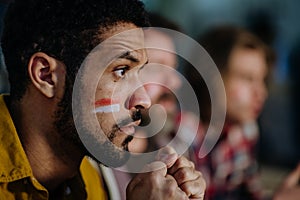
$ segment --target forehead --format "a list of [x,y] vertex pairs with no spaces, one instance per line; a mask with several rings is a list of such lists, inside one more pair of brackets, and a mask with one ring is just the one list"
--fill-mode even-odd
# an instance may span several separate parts
[[144,33],[142,29],[131,23],[120,22],[102,29],[101,32],[101,37],[103,41],[109,40],[122,43],[127,41],[131,41],[132,45],[132,48],[137,47],[144,47]]
[[129,52],[135,55],[135,57],[143,63],[147,58],[144,48],[144,37],[143,30],[130,23],[120,23],[110,27],[106,28],[105,33],[100,35],[103,37],[103,41],[94,48],[87,56],[82,63],[79,71],[77,76],[80,77],[79,81],[80,85],[78,87],[88,88],[92,88],[93,91],[88,94],[91,99],[97,87],[98,82],[105,71],[109,69],[109,66],[121,56]]
[[104,40],[101,44],[104,47],[117,54],[124,54],[121,52],[127,52],[144,49],[144,34],[142,28],[138,28],[138,27],[131,23],[121,23],[121,22],[116,24],[105,29],[105,33],[104,31],[101,36]]
[[129,52],[134,55],[141,60],[146,60],[146,54],[144,48],[144,37],[143,30],[130,23],[119,23],[100,31],[105,31],[101,35],[103,41],[90,52],[81,66],[88,66],[89,70],[90,68],[97,69],[99,73],[104,70],[107,66],[117,58]]
[[260,49],[237,48],[236,48],[232,52],[229,59],[229,71],[234,72],[245,70],[248,71],[257,72],[258,74],[262,74],[267,71],[267,64],[264,52]]

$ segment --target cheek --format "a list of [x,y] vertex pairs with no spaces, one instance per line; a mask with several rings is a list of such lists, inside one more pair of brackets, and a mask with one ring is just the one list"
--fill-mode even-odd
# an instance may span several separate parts
[[102,98],[103,99],[96,100],[95,103],[95,113],[105,113],[120,112],[120,103],[118,99]]
[[112,114],[102,113],[97,113],[97,117],[100,127],[105,134],[108,134],[106,133],[110,132],[115,120],[113,118]]
[[243,87],[241,86],[237,85],[228,89],[227,95],[228,103],[234,104],[235,105],[248,104],[251,100],[251,95],[250,91],[247,87]]
[[120,111],[120,105],[118,99],[103,98],[95,101],[94,105],[95,105],[94,113],[96,113],[97,118],[100,125],[100,127],[102,130],[106,135],[110,132],[112,131],[112,127],[116,124],[116,116]]
[[241,85],[236,85],[230,89],[227,93],[227,110],[229,117],[239,121],[242,121],[247,120],[249,114],[251,114],[251,97],[249,89],[246,88],[248,87],[244,87]]

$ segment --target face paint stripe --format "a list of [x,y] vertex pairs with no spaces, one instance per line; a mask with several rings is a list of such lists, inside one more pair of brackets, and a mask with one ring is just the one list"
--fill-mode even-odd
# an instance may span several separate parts
[[106,113],[115,112],[119,112],[120,110],[120,105],[118,104],[114,104],[112,105],[102,106],[95,108],[94,113]]
[[102,99],[98,100],[95,102],[95,104],[96,108],[98,106],[106,106],[114,104],[115,104],[119,103],[115,100],[107,98]]

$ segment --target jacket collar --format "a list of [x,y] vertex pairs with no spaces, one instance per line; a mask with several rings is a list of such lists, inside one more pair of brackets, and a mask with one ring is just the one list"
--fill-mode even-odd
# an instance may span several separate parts
[[12,119],[9,112],[4,100],[5,95],[0,95],[0,141],[1,141],[0,146],[0,164],[1,162],[0,169],[0,182],[10,182],[27,177],[33,176],[31,168],[28,160],[24,150],[21,143]]

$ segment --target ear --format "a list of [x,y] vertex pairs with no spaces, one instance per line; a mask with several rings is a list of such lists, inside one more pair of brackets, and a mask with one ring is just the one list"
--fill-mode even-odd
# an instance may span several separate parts
[[[28,69],[29,75],[34,86],[44,95],[48,98],[52,98],[60,91],[64,85],[65,75],[65,68],[63,64],[56,59],[42,52],[39,52],[32,55],[28,64]],[[62,81],[64,82],[59,82]]]

